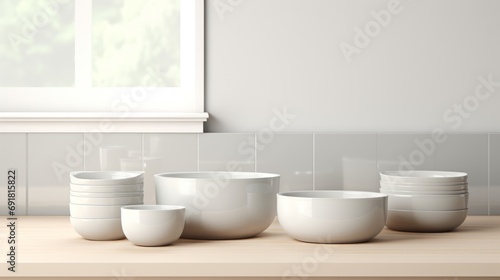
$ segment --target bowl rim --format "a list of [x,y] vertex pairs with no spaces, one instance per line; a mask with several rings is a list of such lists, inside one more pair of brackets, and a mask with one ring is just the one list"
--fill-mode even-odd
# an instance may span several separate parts
[[[418,170],[404,171],[400,170],[398,171],[383,171],[379,172],[379,174],[399,180],[402,179],[434,179],[438,180],[443,179],[452,179],[467,178],[468,174],[464,172],[448,171],[426,170]],[[437,175],[443,175],[441,176],[429,176],[417,175],[418,174],[424,174],[427,173],[434,173]],[[412,176],[412,174],[416,175],[417,176]]]
[[397,196],[395,197],[416,198],[420,198],[418,199],[425,198],[437,198],[456,197],[460,197],[469,196],[469,192],[464,192],[466,193],[454,194],[386,194],[392,197]]
[[234,171],[193,171],[189,172],[173,172],[159,173],[154,175],[155,178],[181,179],[186,180],[219,180],[218,176],[212,176],[214,175],[229,174],[231,180],[243,180],[264,179],[280,178],[280,174],[270,173],[256,172]]
[[438,183],[438,182],[434,183],[422,182],[414,182],[392,181],[386,181],[380,180],[380,185],[392,186],[397,187],[404,187],[402,188],[411,187],[422,187],[435,188],[456,187],[467,187],[469,183],[467,182]]
[[115,195],[124,195],[125,197],[128,196],[134,196],[142,194],[144,194],[144,190],[140,191],[136,191],[112,192],[96,192],[80,191],[76,191],[70,190],[70,195],[72,195],[72,193],[83,194],[100,195],[104,194]]
[[144,192],[141,192],[141,194],[127,196],[111,197],[93,197],[77,196],[70,194],[69,197],[77,198],[88,199],[118,199],[135,198],[139,198],[144,197]]
[[424,193],[431,194],[458,194],[465,193],[469,191],[468,189],[454,190],[421,190],[423,189],[417,190],[406,190],[394,188],[385,188],[381,187],[380,189],[379,187],[379,191],[385,193],[385,192],[390,193],[414,194],[426,194]]
[[120,207],[129,205],[130,204],[114,205],[98,205],[82,204],[72,203],[70,202],[68,203],[70,207],[74,206],[75,207],[94,207],[115,208],[120,208]]
[[116,222],[120,221],[121,223],[121,218],[78,218],[71,216],[70,215],[70,220],[82,221],[87,222],[102,222],[107,220]]
[[94,185],[74,183],[70,182],[70,187],[74,186],[76,187],[80,187],[99,188],[109,188],[107,187],[116,188],[126,188],[139,187],[143,187],[144,185],[144,183],[143,182],[139,183],[129,184],[122,184],[108,185],[92,184]]
[[75,203],[69,202],[70,207],[72,206],[81,207],[79,206],[92,207],[106,207],[121,208],[122,206],[126,206],[131,205],[127,203],[123,204],[89,204],[85,204]]
[[391,191],[382,190],[379,192],[386,194],[394,196],[394,195],[401,196],[459,196],[464,195],[469,193],[470,192],[452,193],[436,193],[420,192],[414,193],[416,192],[401,192],[395,191],[391,192]]
[[394,209],[388,208],[387,211],[407,212],[413,212],[432,213],[438,212],[442,213],[444,212],[447,213],[458,212],[462,213],[468,211],[469,209],[470,208],[466,208],[455,210],[406,210]]
[[418,189],[407,189],[393,188],[381,187],[378,189],[382,192],[383,191],[401,193],[414,193],[418,194],[421,193],[438,194],[442,194],[440,193],[447,194],[456,194],[461,193],[468,192],[468,189],[452,190],[438,190]]
[[[300,190],[294,191],[281,192],[276,195],[279,197],[284,197],[294,199],[319,199],[342,200],[356,200],[369,199],[382,198],[386,198],[390,195],[377,192],[363,191],[354,191],[348,190],[350,191],[340,190]],[[309,196],[312,194],[342,194],[353,195],[350,197],[329,197],[313,196]]]
[[160,212],[181,211],[186,209],[186,207],[185,206],[177,205],[152,204],[136,204],[132,205],[128,205],[119,207],[123,210],[133,212]]
[[[95,184],[108,185],[121,184],[121,182],[131,180],[135,180],[139,179],[144,176],[145,171],[71,171],[70,174],[70,183],[82,185]],[[91,177],[96,176],[98,177]]]

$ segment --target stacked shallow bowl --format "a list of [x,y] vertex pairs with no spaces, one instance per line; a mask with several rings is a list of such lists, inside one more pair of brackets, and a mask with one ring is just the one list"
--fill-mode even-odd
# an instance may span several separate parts
[[467,174],[460,172],[432,171],[389,171],[380,173],[381,178],[380,185],[380,192],[389,195],[388,202],[388,214],[386,226],[394,230],[418,232],[443,232],[452,230],[461,225],[467,216],[468,202],[469,195],[468,191]]
[[93,240],[110,240],[123,239],[125,236],[122,229],[121,222],[121,206],[143,204],[143,172],[81,171],[70,173],[70,216],[71,223],[76,232],[86,239]]

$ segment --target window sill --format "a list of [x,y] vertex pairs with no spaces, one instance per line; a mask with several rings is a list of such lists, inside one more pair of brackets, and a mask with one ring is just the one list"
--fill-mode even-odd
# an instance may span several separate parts
[[203,132],[203,123],[209,118],[208,113],[128,113],[125,117],[123,113],[107,113],[85,112],[72,113],[68,112],[60,112],[56,113],[48,112],[29,112],[24,113],[14,112],[5,112],[0,114],[0,133],[13,132],[21,132],[28,133],[32,132],[45,133],[50,133],[54,132],[59,133],[86,133],[84,132],[121,133],[199,133]]

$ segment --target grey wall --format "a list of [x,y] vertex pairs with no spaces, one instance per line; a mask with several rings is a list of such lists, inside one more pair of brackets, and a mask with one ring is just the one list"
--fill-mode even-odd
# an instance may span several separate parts
[[[440,129],[451,132],[499,132],[500,83],[486,88],[480,77],[500,82],[500,38],[498,31],[500,24],[500,1],[492,0],[392,0],[206,0],[206,109],[211,116],[206,126],[207,132],[253,132],[268,128],[276,117],[275,110],[282,111],[285,106],[288,113],[295,116],[284,126],[274,124],[277,131],[298,132],[419,132]],[[368,42],[355,30],[367,28],[373,32]],[[346,57],[340,48],[342,44],[351,46],[352,55]],[[372,11],[384,19],[377,23]],[[382,16],[391,13],[390,20]]]

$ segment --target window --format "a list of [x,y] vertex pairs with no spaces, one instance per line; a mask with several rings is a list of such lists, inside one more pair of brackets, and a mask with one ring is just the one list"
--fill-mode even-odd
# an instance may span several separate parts
[[65,131],[85,131],[98,129],[106,131],[135,132],[200,132],[208,116],[204,111],[204,45],[203,0],[0,0],[0,34],[4,34],[0,44],[0,131]]

